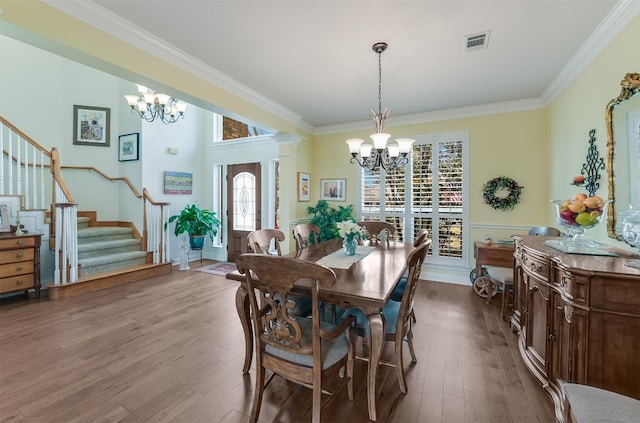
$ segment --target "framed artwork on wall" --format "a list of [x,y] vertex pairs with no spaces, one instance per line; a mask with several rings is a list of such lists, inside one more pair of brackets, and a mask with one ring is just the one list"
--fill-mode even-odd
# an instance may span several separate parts
[[86,145],[110,147],[110,108],[74,105],[73,123],[74,127],[73,144],[80,145]]
[[119,144],[118,161],[130,161],[139,160],[139,133],[133,133],[119,136]]
[[0,232],[10,232],[9,214],[9,210],[8,205],[7,203],[0,203]]
[[321,179],[321,199],[329,201],[346,201],[346,179]]
[[298,172],[298,201],[303,202],[310,201],[311,196],[310,195],[310,173]]
[[192,173],[176,172],[166,171],[164,175],[164,194],[192,194],[192,189],[193,177]]

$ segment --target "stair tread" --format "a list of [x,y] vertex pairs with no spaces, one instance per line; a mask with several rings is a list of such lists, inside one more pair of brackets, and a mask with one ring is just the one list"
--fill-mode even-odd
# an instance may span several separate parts
[[121,261],[146,257],[147,252],[143,251],[133,251],[129,252],[125,252],[113,254],[109,254],[97,257],[91,257],[83,259],[79,259],[78,261],[83,267],[87,267],[96,266],[101,264],[110,263]]
[[140,240],[131,238],[129,239],[113,240],[103,241],[99,241],[87,243],[79,244],[78,247],[78,252],[83,252],[97,249],[108,248],[113,248],[122,246],[126,246],[140,244]]
[[124,234],[133,232],[131,228],[121,227],[90,227],[86,228],[78,229],[77,234],[78,232],[78,238],[88,237],[96,235],[119,234]]

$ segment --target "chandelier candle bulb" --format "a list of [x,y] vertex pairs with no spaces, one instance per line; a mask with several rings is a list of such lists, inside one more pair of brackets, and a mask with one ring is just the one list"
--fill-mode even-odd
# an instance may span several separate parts
[[396,144],[389,144],[388,147],[389,157],[393,158],[397,158],[399,156],[400,152],[399,146]]
[[368,158],[370,157],[372,152],[373,146],[372,144],[365,143],[361,145],[360,150],[361,156],[364,158]]
[[375,149],[378,150],[384,150],[387,144],[388,139],[390,138],[390,134],[384,133],[377,133],[370,135],[370,137],[373,141]]

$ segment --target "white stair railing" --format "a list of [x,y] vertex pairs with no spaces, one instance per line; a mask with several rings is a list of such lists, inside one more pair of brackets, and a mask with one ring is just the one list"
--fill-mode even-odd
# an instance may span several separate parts
[[153,200],[146,189],[143,190],[144,212],[144,238],[146,239],[147,251],[152,253],[154,264],[170,262],[170,257],[168,257],[168,238],[164,236],[164,226],[168,219],[169,207],[170,203],[161,203]]
[[50,185],[49,181],[45,182],[48,176],[44,169],[51,165],[51,154],[0,116],[0,150],[3,154],[0,163],[0,195],[18,195],[24,198],[24,209],[36,209],[47,210],[51,202],[47,202],[45,186]]
[[[60,173],[60,163],[58,150],[54,147],[50,152],[0,115],[0,195],[18,195],[24,199],[22,206],[26,209],[35,209],[46,210],[51,207],[50,241],[53,240],[54,256],[54,284],[75,282],[78,278],[77,255],[77,206]],[[51,186],[51,194],[47,196],[47,188]],[[49,168],[51,173],[45,172],[44,168]]]

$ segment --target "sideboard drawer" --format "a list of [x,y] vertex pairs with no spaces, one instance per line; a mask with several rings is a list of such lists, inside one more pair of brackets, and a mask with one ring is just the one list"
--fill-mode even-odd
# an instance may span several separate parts
[[33,274],[34,270],[34,264],[33,260],[29,261],[19,262],[0,265],[0,277],[9,277],[17,275],[27,274],[29,273]]
[[10,249],[26,247],[35,247],[35,237],[16,237],[11,239],[0,239],[0,249]]
[[19,249],[0,251],[0,263],[7,263],[23,261],[33,261],[34,257],[34,248],[25,248],[23,249]]
[[0,279],[0,294],[7,292],[17,291],[23,289],[27,290],[34,287],[34,274],[26,274],[23,275]]
[[523,269],[527,272],[547,282],[551,281],[550,280],[550,262],[547,260],[539,260],[529,255],[525,255],[524,260]]

